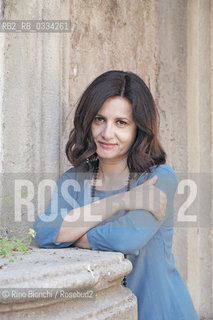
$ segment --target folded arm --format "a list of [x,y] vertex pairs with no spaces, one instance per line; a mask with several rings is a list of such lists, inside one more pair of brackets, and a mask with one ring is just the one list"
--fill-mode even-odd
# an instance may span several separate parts
[[[127,192],[119,193],[92,203],[89,203],[83,206],[77,203],[76,198],[76,192],[70,190],[68,200],[61,191],[61,186],[65,180],[63,175],[61,179],[59,179],[57,191],[54,194],[47,210],[42,214],[38,216],[34,224],[34,228],[37,234],[36,239],[40,247],[50,248],[61,247],[66,247],[73,244],[91,229],[99,225],[104,221],[106,221],[118,212],[122,210],[132,210],[145,209],[158,214],[159,203],[150,207],[150,203],[145,203],[146,201],[140,195],[145,191],[156,191],[159,189],[152,185],[155,181],[153,179],[151,184],[145,185],[141,185]],[[136,201],[132,201],[132,197],[136,197]],[[164,211],[164,207],[161,205],[161,211]]]
[[156,186],[166,193],[167,199],[166,215],[164,219],[160,221],[156,220],[148,211],[140,210],[129,211],[124,215],[115,221],[109,221],[103,225],[97,226],[88,231],[86,235],[85,235],[75,243],[75,245],[84,248],[96,250],[115,251],[122,252],[125,254],[130,254],[135,252],[145,246],[148,242],[156,233],[160,228],[166,219],[170,218],[173,214],[173,202],[177,184],[177,180],[175,174],[170,172],[165,174],[159,174]]

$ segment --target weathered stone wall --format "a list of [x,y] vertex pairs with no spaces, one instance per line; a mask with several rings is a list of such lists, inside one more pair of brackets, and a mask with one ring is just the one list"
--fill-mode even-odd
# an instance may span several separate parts
[[[1,15],[6,19],[71,19],[71,33],[65,34],[38,33],[34,34],[23,34],[0,33],[0,108],[1,113],[0,140],[0,166],[3,172],[47,172],[58,175],[69,166],[64,153],[64,149],[73,118],[74,109],[78,98],[89,82],[102,72],[112,69],[121,69],[135,72],[143,78],[150,88],[157,102],[161,119],[160,131],[162,142],[168,154],[168,161],[176,170],[180,177],[190,171],[198,181],[203,173],[210,177],[213,170],[213,118],[212,114],[213,96],[213,4],[211,0],[72,0],[51,0],[29,1],[3,0],[1,4]],[[203,216],[206,222],[202,226],[197,223],[175,223],[174,250],[177,266],[188,286],[196,306],[202,318],[209,319],[213,318],[212,301],[212,205],[209,200],[211,196],[212,183],[208,178],[205,209],[199,201],[195,213]],[[19,234],[25,232],[32,223],[27,220],[25,214],[19,226],[14,225],[14,213],[6,210],[1,212],[1,218]]]
[[[70,14],[72,26],[72,31],[70,37],[70,99],[71,107],[74,109],[77,100],[89,83],[97,76],[103,72],[114,69],[119,70],[131,71],[137,73],[144,79],[151,89],[155,97],[157,96],[158,55],[159,46],[158,29],[158,1],[154,0],[144,1],[139,1],[121,0],[117,1],[106,0],[108,1],[93,0],[86,2],[84,0],[70,1]],[[72,120],[72,112],[69,119]],[[65,140],[66,142],[67,133],[66,131]]]
[[188,171],[199,173],[199,178],[208,177],[206,180],[206,185],[200,197],[204,201],[199,203],[198,208],[199,217],[204,218],[205,223],[188,231],[187,238],[187,266],[188,284],[194,294],[194,298],[196,303],[200,308],[201,315],[207,319],[213,317],[212,286],[213,281],[212,276],[213,229],[212,200],[213,181],[212,177],[213,167],[213,150],[212,146],[213,140],[212,130],[213,108],[212,84],[213,74],[213,2],[208,0],[204,1],[197,1],[188,1],[187,10],[188,23],[187,26],[187,115],[187,149]]

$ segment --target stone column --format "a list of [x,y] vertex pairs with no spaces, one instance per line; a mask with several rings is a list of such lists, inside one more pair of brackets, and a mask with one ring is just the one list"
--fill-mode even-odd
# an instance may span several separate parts
[[14,263],[10,263],[6,260],[0,269],[0,318],[10,320],[14,319],[19,320],[25,319],[36,320],[55,319],[53,320],[70,319],[74,320],[93,319],[102,320],[106,319],[125,320],[137,320],[137,299],[128,288],[124,288],[121,284],[122,277],[131,271],[132,267],[131,262],[124,258],[122,253],[117,253],[103,252],[78,249],[61,249],[59,250],[34,248],[24,256],[18,254],[17,259]]
[[[2,202],[1,221],[9,234],[11,229],[18,235],[25,234],[34,221],[23,214],[20,224],[15,224],[14,200],[8,208],[8,197],[13,197],[14,185],[10,184],[7,188],[7,181],[17,178],[28,179],[34,183],[34,190],[36,194],[38,176],[41,180],[48,172],[55,180],[63,170],[61,158],[64,152],[63,137],[64,124],[69,105],[69,52],[70,33],[58,33],[42,32],[28,33],[24,32],[17,33],[0,33],[1,58],[0,67],[1,124],[0,135],[0,162],[1,172],[4,173],[3,190],[4,197]],[[4,20],[53,20],[70,20],[69,1],[46,0],[40,1],[13,1],[3,0],[1,4],[1,15]],[[35,208],[34,219],[37,213]]]
[[[212,270],[212,238],[212,189],[213,151],[212,120],[213,116],[212,81],[213,74],[212,70],[213,62],[213,2],[208,0],[161,0],[159,8],[159,36],[160,40],[159,51],[158,101],[161,115],[161,135],[168,154],[168,160],[176,170],[180,179],[190,179],[196,183],[197,191],[189,187],[184,192],[185,196],[188,192],[197,195],[192,206],[188,205],[185,214],[185,222],[180,223],[180,202],[176,209],[174,245],[174,250],[177,266],[186,283],[201,318],[213,319]],[[196,221],[190,223],[190,215],[195,215]],[[180,197],[180,189],[177,196]]]
[[211,204],[213,181],[212,177],[213,169],[212,127],[213,107],[212,91],[213,63],[213,5],[212,1],[193,0],[189,0],[187,7],[187,16],[188,20],[187,29],[187,37],[188,41],[187,50],[187,130],[188,172],[198,173],[197,182],[206,181],[204,188],[200,190],[198,208],[198,222],[197,226],[188,230],[188,283],[193,295],[196,304],[200,310],[201,316],[207,319],[213,318],[213,302],[212,289],[213,281],[212,277],[213,241],[213,236],[212,202]]

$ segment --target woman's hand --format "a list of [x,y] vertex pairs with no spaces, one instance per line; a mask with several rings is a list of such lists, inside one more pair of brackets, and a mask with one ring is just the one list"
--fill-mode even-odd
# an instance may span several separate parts
[[154,177],[148,180],[144,183],[134,188],[129,191],[130,195],[130,210],[145,210],[150,212],[154,215],[157,220],[161,220],[165,217],[165,213],[167,202],[167,198],[165,193],[158,188],[154,186],[157,180],[157,176],[154,176]]

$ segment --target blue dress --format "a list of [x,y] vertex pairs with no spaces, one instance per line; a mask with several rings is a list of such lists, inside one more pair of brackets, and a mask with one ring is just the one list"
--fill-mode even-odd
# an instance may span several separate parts
[[[173,226],[174,212],[173,203],[177,185],[177,178],[173,169],[167,164],[163,164],[158,167],[152,166],[150,178],[157,174],[158,179],[155,185],[167,194],[167,205],[165,218],[161,221],[157,221],[152,214],[145,210],[129,211],[120,211],[87,232],[87,237],[92,250],[115,251],[124,253],[128,259],[132,262],[133,268],[132,272],[127,276],[127,286],[136,295],[138,303],[138,320],[198,320],[199,318],[184,282],[176,268],[172,251]],[[34,224],[34,228],[36,232],[36,239],[40,247],[49,248],[58,248],[71,246],[74,242],[54,242],[64,218],[69,211],[74,208],[83,206],[91,202],[91,187],[89,183],[92,173],[82,174],[76,172],[72,167],[60,177],[57,183],[57,187],[54,193],[51,201],[45,213],[38,216]],[[96,190],[96,200],[121,192],[125,191],[126,187],[117,190],[109,191],[104,191]],[[131,188],[144,182],[148,177],[147,173],[142,173],[138,180],[134,182]],[[69,191],[66,192],[64,187]]]

